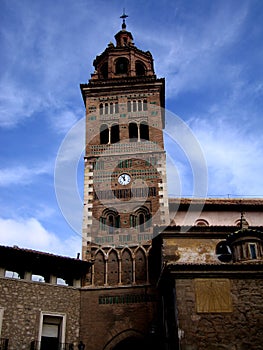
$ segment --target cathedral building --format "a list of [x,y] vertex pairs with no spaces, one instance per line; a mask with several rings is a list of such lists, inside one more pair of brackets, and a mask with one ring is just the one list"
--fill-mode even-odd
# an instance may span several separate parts
[[[166,155],[164,147],[163,132],[165,124],[165,80],[155,75],[152,53],[137,48],[125,22],[127,16],[122,14],[122,28],[115,36],[115,44],[111,43],[94,60],[94,70],[88,83],[80,85],[86,112],[86,146],[84,160],[84,200],[82,242],[82,259],[73,259],[16,247],[0,246],[0,350],[129,350],[133,349],[184,350],[257,350],[262,349],[263,325],[263,199],[208,199],[168,198],[166,172]],[[193,214],[194,222],[187,214],[190,208]]]

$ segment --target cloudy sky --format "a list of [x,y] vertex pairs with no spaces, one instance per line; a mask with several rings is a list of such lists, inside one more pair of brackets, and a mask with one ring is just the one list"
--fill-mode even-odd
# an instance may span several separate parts
[[[78,84],[87,82],[93,70],[92,63],[96,55],[101,53],[119,30],[121,25],[120,16],[124,7],[129,16],[127,20],[127,29],[132,32],[136,46],[145,51],[151,51],[155,60],[155,70],[158,77],[166,77],[166,108],[170,111],[167,115],[166,144],[168,163],[169,195],[221,197],[263,197],[263,121],[262,117],[263,105],[263,0],[128,0],[1,0],[0,5],[0,147],[0,244],[13,245],[73,256],[79,252],[81,243],[79,230],[81,223],[83,124],[84,108]],[[182,121],[189,127],[186,139],[202,153],[202,172],[196,165],[195,152],[179,139],[176,119]],[[195,191],[208,171],[207,190]],[[65,188],[74,187],[74,193],[67,194]],[[69,202],[71,217],[67,212]],[[59,167],[63,162],[68,165]]]

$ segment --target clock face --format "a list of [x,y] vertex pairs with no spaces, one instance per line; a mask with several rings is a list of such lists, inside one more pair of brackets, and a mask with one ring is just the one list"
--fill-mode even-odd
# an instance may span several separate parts
[[124,173],[125,174],[121,174],[118,179],[119,184],[124,185],[128,185],[130,183],[131,179],[131,178],[128,174]]

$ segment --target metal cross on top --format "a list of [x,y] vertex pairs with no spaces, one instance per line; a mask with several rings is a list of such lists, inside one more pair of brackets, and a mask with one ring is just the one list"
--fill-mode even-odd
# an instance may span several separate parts
[[123,14],[119,17],[123,19],[122,28],[122,29],[126,29],[126,26],[125,19],[129,16],[125,14],[125,7],[123,10]]

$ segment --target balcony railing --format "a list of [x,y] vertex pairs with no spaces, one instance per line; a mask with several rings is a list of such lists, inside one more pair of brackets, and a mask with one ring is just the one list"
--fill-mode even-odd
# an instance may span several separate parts
[[8,350],[8,345],[9,339],[0,338],[0,350]]
[[[32,341],[30,346],[30,350],[73,350],[74,348],[72,343],[60,343],[56,345],[52,345],[52,346],[42,343],[39,341]],[[1,347],[0,350],[2,350]],[[4,347],[3,349],[5,349]]]

